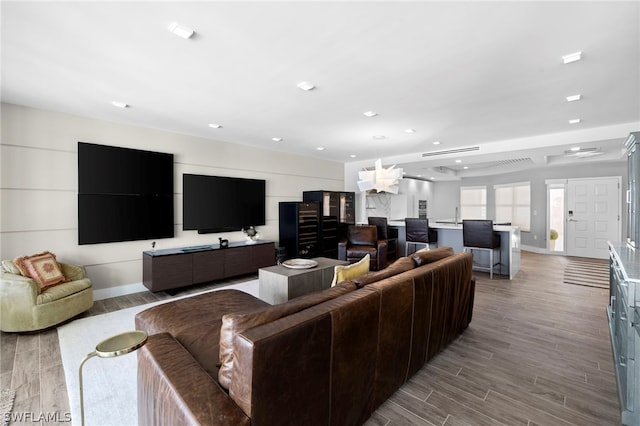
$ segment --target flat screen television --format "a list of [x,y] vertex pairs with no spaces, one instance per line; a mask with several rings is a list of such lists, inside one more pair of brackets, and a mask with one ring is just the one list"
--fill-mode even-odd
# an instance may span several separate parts
[[183,174],[183,230],[196,230],[200,233],[224,232],[237,231],[250,226],[265,225],[265,180],[188,174]]
[[80,245],[114,242],[166,238],[174,238],[174,209],[173,154],[78,142],[78,241]]

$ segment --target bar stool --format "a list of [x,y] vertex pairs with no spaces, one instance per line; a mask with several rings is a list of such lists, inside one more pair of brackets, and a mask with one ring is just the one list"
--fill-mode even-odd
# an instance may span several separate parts
[[368,217],[368,224],[377,226],[378,238],[387,240],[387,254],[389,259],[395,259],[397,251],[397,239],[390,235],[387,218],[385,217]]
[[413,243],[414,247],[419,244],[424,245],[429,249],[431,248],[431,244],[435,244],[437,248],[437,232],[429,229],[429,222],[428,218],[423,219],[415,218],[405,218],[405,229],[406,233],[405,244],[405,255],[409,255],[409,245]]
[[500,250],[500,236],[493,231],[493,220],[463,220],[463,252],[473,252],[473,250],[484,250],[489,251],[489,266],[481,266],[475,265],[475,270],[481,270],[490,272],[490,280],[493,276],[493,268],[501,263],[501,251],[498,250],[500,260],[494,264],[494,252],[496,248]]

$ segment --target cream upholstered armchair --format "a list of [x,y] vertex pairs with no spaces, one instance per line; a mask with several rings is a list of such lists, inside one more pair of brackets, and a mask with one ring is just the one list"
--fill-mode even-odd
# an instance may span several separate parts
[[0,283],[0,330],[6,332],[23,332],[43,329],[58,324],[79,314],[91,308],[93,304],[92,282],[87,278],[84,267],[61,263],[57,263],[64,275],[64,282],[44,287],[36,279],[23,275],[12,261],[3,261]]

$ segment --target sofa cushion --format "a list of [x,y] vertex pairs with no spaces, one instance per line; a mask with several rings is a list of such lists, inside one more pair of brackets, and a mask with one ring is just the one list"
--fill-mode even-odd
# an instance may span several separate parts
[[348,265],[336,265],[334,268],[334,277],[331,285],[332,287],[341,282],[350,280],[359,277],[368,273],[370,268],[370,255],[368,254],[358,262]]
[[219,383],[224,389],[229,389],[232,377],[234,354],[234,342],[237,335],[251,328],[274,321],[278,319],[301,311],[355,290],[357,286],[352,282],[348,281],[340,283],[335,286],[321,292],[311,293],[291,300],[282,304],[232,313],[228,313],[222,317],[222,325],[220,331],[220,342],[219,346],[220,366],[218,375]]
[[398,259],[393,263],[384,269],[379,271],[373,272],[353,279],[354,283],[360,288],[364,286],[410,270],[414,268],[415,264],[413,260],[407,257],[403,257]]
[[78,293],[92,287],[92,282],[88,279],[81,279],[67,282],[61,285],[50,286],[42,290],[42,292],[36,297],[36,304],[41,305],[63,299],[76,293]]
[[453,248],[445,246],[430,250],[426,248],[419,250],[412,254],[411,258],[415,264],[415,266],[420,266],[426,264],[431,263],[444,258],[450,256],[454,254]]
[[4,272],[10,273],[16,275],[21,275],[21,272],[14,263],[13,261],[9,260],[2,260],[2,268]]
[[41,289],[66,281],[65,277],[53,254],[49,253],[45,253],[38,256],[34,256],[24,259],[22,263],[28,272],[30,277],[32,278],[40,285]]

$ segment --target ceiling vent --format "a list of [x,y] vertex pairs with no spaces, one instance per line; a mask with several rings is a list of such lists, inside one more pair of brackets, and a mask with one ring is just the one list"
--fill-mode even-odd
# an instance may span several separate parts
[[509,159],[505,160],[497,161],[492,165],[488,166],[491,167],[505,167],[516,166],[524,164],[533,164],[533,160],[530,158],[517,158],[515,159]]
[[450,154],[456,154],[475,151],[479,151],[481,147],[477,146],[473,146],[475,147],[471,147],[463,148],[438,151],[436,151],[423,153],[422,152],[421,157],[425,158],[427,157],[431,157]]

